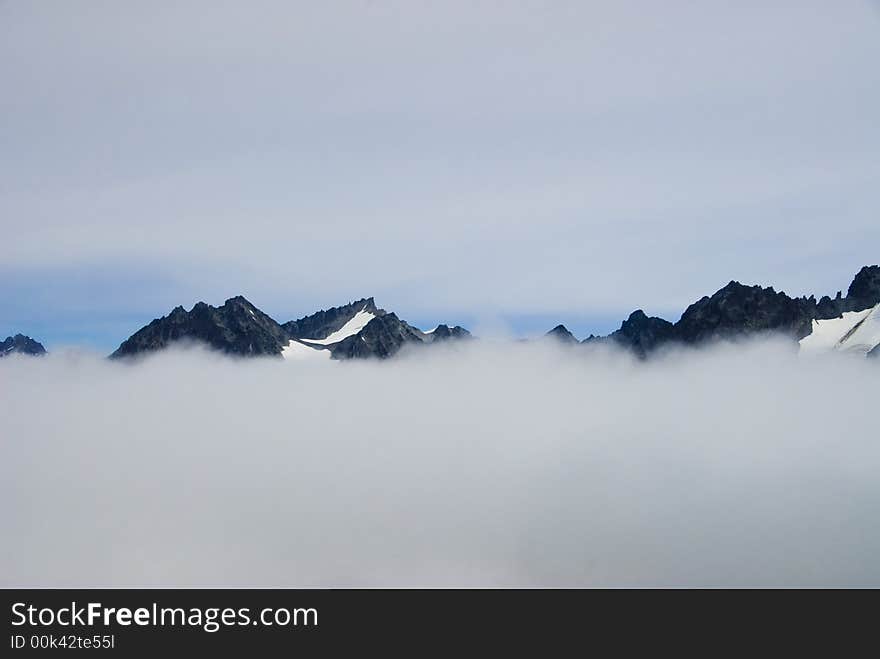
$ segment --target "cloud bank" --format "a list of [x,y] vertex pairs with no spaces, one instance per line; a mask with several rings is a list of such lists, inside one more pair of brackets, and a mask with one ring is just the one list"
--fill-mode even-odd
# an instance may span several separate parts
[[798,358],[789,348],[773,343],[714,349],[638,365],[614,353],[589,352],[580,357],[551,345],[482,341],[469,345],[419,352],[388,363],[293,364],[274,361],[232,361],[196,350],[167,352],[130,366],[75,353],[0,361],[0,521],[4,530],[0,586],[149,585],[438,585],[663,586],[880,585],[880,531],[876,523],[880,465],[876,412],[880,370],[863,360]]

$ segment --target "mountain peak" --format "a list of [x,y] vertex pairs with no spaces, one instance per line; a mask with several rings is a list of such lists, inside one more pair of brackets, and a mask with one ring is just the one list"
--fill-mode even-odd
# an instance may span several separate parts
[[35,356],[46,354],[44,346],[30,337],[17,332],[14,336],[10,336],[0,343],[0,358],[13,354],[19,354]]
[[848,289],[846,306],[848,311],[860,311],[874,306],[880,303],[880,265],[866,265],[856,274]]
[[422,344],[424,335],[420,332],[405,322],[399,319],[395,313],[385,313],[375,316],[358,332],[347,337],[330,348],[334,359],[369,358],[378,358],[383,359],[393,356],[406,344]]
[[[175,307],[167,316],[155,320],[126,340],[112,356],[116,357],[158,349],[178,340],[197,340],[228,353],[247,355],[301,353],[303,349],[316,349],[339,359],[358,357],[387,357],[393,355],[407,343],[428,344],[449,339],[469,338],[471,334],[463,327],[440,324],[433,330],[423,332],[400,319],[396,314],[377,308],[373,297],[365,297],[279,325],[242,295],[236,295],[217,308],[198,301],[188,313],[182,306]],[[583,343],[611,341],[644,357],[666,343],[698,345],[717,340],[732,340],[764,333],[776,333],[799,341],[813,332],[814,323],[843,318],[849,312],[859,312],[876,307],[880,302],[880,265],[869,265],[861,268],[852,281],[844,297],[839,290],[834,298],[824,295],[817,301],[814,295],[793,298],[771,286],[747,285],[733,279],[710,296],[705,296],[688,306],[676,323],[648,315],[641,309],[634,310],[616,331],[605,337],[589,336]],[[577,338],[561,323],[549,331],[546,336],[567,343],[577,343]],[[867,338],[859,345],[874,346]]]
[[189,341],[202,343],[213,349],[229,354],[253,356],[266,355],[279,355],[287,342],[287,336],[281,326],[241,296],[228,299],[222,307],[214,307],[202,301],[196,303],[188,313],[181,305],[174,308],[168,315],[154,320],[124,341],[110,357],[115,358],[133,356],[161,349],[177,342]]
[[282,326],[290,338],[308,340],[308,339],[323,340],[339,330],[355,317],[359,313],[369,314],[373,316],[380,316],[385,315],[385,311],[377,308],[373,297],[360,299],[338,307],[332,307],[326,310],[322,309],[317,312],[299,319],[286,322]]
[[456,325],[450,328],[447,324],[439,324],[431,333],[432,341],[443,341],[453,339],[461,339],[472,338],[470,332],[461,326]]
[[736,281],[732,281],[710,297],[705,297],[688,307],[675,325],[675,333],[680,340],[691,344],[720,339],[731,339],[753,333],[769,331],[780,332],[798,339],[810,333],[812,319],[815,314],[815,301],[812,305],[807,299],[792,299],[782,292],[776,292],[772,287],[746,286]]
[[237,295],[226,300],[223,306],[243,306],[251,308],[256,308],[251,302],[241,295]]
[[612,333],[610,337],[614,342],[633,350],[636,355],[643,358],[660,345],[674,339],[674,326],[670,322],[658,317],[649,317],[640,308],[630,314],[627,320],[622,323],[620,329]]
[[559,324],[545,334],[545,337],[557,340],[563,343],[578,343],[577,339],[574,336],[563,324]]

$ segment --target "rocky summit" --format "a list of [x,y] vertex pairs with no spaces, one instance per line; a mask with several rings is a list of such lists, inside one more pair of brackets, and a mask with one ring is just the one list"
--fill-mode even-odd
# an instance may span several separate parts
[[[802,350],[833,350],[877,357],[880,340],[880,265],[863,266],[843,295],[793,298],[773,288],[732,281],[709,296],[705,296],[688,306],[676,323],[635,310],[612,334],[600,337],[592,335],[580,343],[564,325],[556,325],[545,337],[569,345],[612,345],[621,347],[644,359],[664,347],[704,345],[719,341],[733,341],[761,335],[777,335],[799,343]],[[200,302],[189,311],[179,306],[166,315],[153,321],[122,343],[111,357],[127,357],[155,351],[180,342],[198,342],[225,353],[242,356],[280,356],[286,359],[340,359],[389,358],[408,346],[421,346],[472,338],[464,327],[442,324],[427,332],[378,307],[371,296],[280,324],[240,296],[229,299],[219,308]],[[13,341],[31,340],[26,337],[11,337],[3,344],[8,348]]]
[[[710,296],[705,296],[688,307],[677,322],[673,323],[658,317],[650,317],[640,310],[634,311],[618,330],[605,337],[589,336],[582,344],[599,345],[611,343],[629,350],[638,357],[645,358],[658,349],[671,346],[697,346],[719,341],[732,341],[762,335],[783,336],[812,350],[816,347],[876,356],[880,339],[877,328],[880,302],[880,265],[864,266],[855,276],[844,297],[839,291],[834,298],[825,295],[817,302],[814,296],[793,298],[771,287],[751,286],[732,281]],[[564,337],[565,328],[560,324],[547,334]]]
[[432,332],[426,333],[431,342],[438,342],[450,340],[459,340],[472,338],[471,333],[466,329],[458,325],[451,327],[445,324],[439,324]]
[[156,319],[127,339],[110,357],[117,358],[128,357],[157,351],[176,343],[199,343],[227,354],[242,356],[280,356],[286,359],[327,358],[338,359],[386,358],[397,354],[406,344],[420,345],[469,338],[471,333],[459,326],[441,325],[427,333],[410,325],[393,314],[377,307],[373,298],[365,298],[280,324],[240,296],[227,300],[222,307],[213,307],[201,301],[188,312],[182,307],[177,307],[166,316]]
[[578,342],[572,333],[564,325],[560,324],[545,333],[545,338],[555,340],[563,344],[577,344]]
[[340,330],[356,314],[360,312],[368,313],[374,316],[383,316],[386,312],[376,307],[374,299],[370,297],[355,301],[343,306],[322,310],[300,319],[284,323],[282,327],[291,339],[325,339],[332,334]]
[[16,354],[34,356],[45,355],[46,351],[43,345],[30,337],[20,334],[7,337],[0,345],[0,358]]
[[861,311],[875,306],[880,303],[880,265],[864,266],[856,275],[848,289],[848,293],[844,301],[845,311]]
[[688,344],[697,344],[720,339],[736,339],[744,336],[773,332],[799,339],[810,333],[811,323],[815,315],[815,305],[804,299],[793,299],[782,292],[776,292],[772,287],[748,286],[732,281],[710,297],[705,297],[689,306],[674,327],[673,338]]
[[292,359],[314,357],[306,348],[321,350],[334,359],[388,358],[396,354],[406,345],[418,346],[450,340],[470,338],[470,332],[459,326],[450,327],[444,324],[428,332],[424,332],[401,319],[395,314],[377,307],[372,297],[318,312],[303,318],[283,324],[291,340],[283,355]]
[[393,356],[406,344],[420,344],[424,342],[421,332],[400,319],[393,313],[386,313],[381,316],[377,316],[367,323],[362,330],[345,338],[331,348],[331,353],[334,358],[339,359],[365,358],[370,357],[387,358]]
[[162,349],[174,343],[198,342],[226,354],[244,356],[280,355],[288,340],[287,334],[278,323],[258,309],[242,296],[228,299],[222,307],[215,307],[199,301],[188,313],[183,307],[174,308],[167,316],[156,319],[124,341],[110,357],[114,358],[129,357]]
[[644,357],[659,346],[670,341],[674,336],[674,326],[670,322],[658,317],[649,317],[641,310],[636,310],[622,324],[620,329],[612,333],[609,338],[617,344],[630,349],[639,357]]

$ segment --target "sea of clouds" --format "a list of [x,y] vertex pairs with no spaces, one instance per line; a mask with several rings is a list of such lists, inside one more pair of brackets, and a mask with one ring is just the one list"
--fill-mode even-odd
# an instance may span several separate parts
[[548,343],[480,342],[419,351],[387,362],[289,363],[273,360],[231,360],[196,349],[168,351],[130,365],[76,352],[0,360],[0,586],[196,585],[324,586],[880,586],[880,439],[877,413],[880,367],[860,359],[801,357],[780,343],[764,342],[670,355],[643,364],[604,350],[568,350]]

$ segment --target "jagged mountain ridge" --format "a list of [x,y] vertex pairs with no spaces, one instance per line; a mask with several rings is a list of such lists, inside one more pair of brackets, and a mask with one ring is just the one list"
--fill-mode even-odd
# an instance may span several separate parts
[[46,350],[42,344],[28,336],[20,334],[7,337],[0,345],[0,358],[15,354],[19,354],[31,356],[38,356],[46,354]]
[[834,351],[876,357],[875,351],[880,344],[880,303],[865,310],[844,312],[838,318],[813,320],[811,333],[800,341],[800,348],[809,352],[826,351]]
[[[880,265],[864,266],[855,276],[844,298],[839,291],[834,299],[824,296],[817,302],[814,296],[793,298],[770,287],[750,286],[732,281],[711,296],[705,296],[688,307],[677,322],[673,323],[657,317],[649,317],[641,310],[634,311],[618,330],[606,337],[589,337],[581,343],[610,342],[627,349],[642,358],[662,347],[672,345],[701,345],[721,340],[729,341],[764,334],[781,335],[795,341],[802,341],[811,336],[826,321],[837,319],[845,320],[845,314],[865,312],[880,305]],[[870,345],[870,334],[864,329],[861,335],[868,335],[868,343],[859,343],[859,348],[866,347],[868,354],[876,355],[876,345]],[[839,342],[850,329],[854,331],[853,323],[862,322],[863,318],[854,319],[843,327],[841,336],[833,340]],[[841,348],[841,343],[832,343],[831,347]]]
[[179,305],[166,316],[154,320],[124,341],[110,358],[118,358],[137,355],[162,349],[174,343],[184,341],[198,341],[227,354],[243,356],[279,355],[288,342],[288,336],[279,324],[240,295],[229,299],[220,307],[215,307],[199,301],[189,312]]
[[445,324],[440,324],[433,330],[425,334],[428,338],[423,340],[430,342],[438,342],[450,340],[467,339],[472,338],[471,333],[466,329],[457,325],[450,327]]
[[322,310],[300,319],[283,323],[282,327],[291,339],[325,339],[334,332],[339,331],[356,313],[363,311],[378,316],[383,316],[386,312],[382,309],[378,309],[375,304],[374,299],[370,297],[355,301],[343,306]]
[[661,345],[672,340],[675,334],[675,329],[672,323],[657,317],[649,317],[641,310],[636,310],[622,324],[620,329],[611,334],[609,338],[618,345],[630,348],[638,357],[644,357]]
[[393,356],[406,344],[416,344],[424,342],[423,333],[401,320],[392,312],[375,317],[366,324],[362,330],[345,338],[331,348],[331,355],[337,359],[348,359],[374,357],[385,358]]
[[[435,329],[425,332],[400,319],[397,315],[376,307],[373,298],[366,298],[342,307],[333,308],[284,325],[291,328],[292,338],[289,348],[299,348],[298,344],[308,347],[327,350],[333,359],[350,359],[374,357],[383,358],[391,357],[407,344],[416,346],[438,342],[470,338],[470,332],[459,326],[438,325]],[[282,354],[292,357],[309,355],[300,349],[295,352],[287,350]]]
[[[764,334],[781,335],[808,347],[815,344],[877,356],[877,342],[872,339],[878,313],[868,313],[880,303],[880,265],[864,266],[855,276],[844,297],[839,291],[835,297],[824,296],[817,302],[814,296],[793,298],[771,287],[750,286],[734,281],[688,306],[675,323],[645,314],[641,309],[633,312],[615,332],[601,338],[591,335],[580,344],[567,328],[558,324],[546,336],[571,345],[609,343],[629,350],[642,359],[667,345],[702,345],[721,340],[729,341]],[[216,308],[201,302],[188,312],[178,306],[167,316],[155,320],[127,339],[111,357],[123,357],[154,351],[179,341],[199,341],[228,354],[247,356],[272,355],[293,359],[318,357],[335,359],[390,358],[406,345],[423,345],[443,341],[470,338],[470,332],[459,326],[440,325],[426,333],[377,306],[373,298],[364,298],[280,324],[239,295]]]
[[864,266],[856,275],[848,290],[847,296],[844,300],[845,307],[844,311],[860,311],[876,305],[880,302],[880,266],[875,265],[871,266]]
[[776,332],[799,339],[809,334],[811,321],[815,318],[815,300],[802,298],[792,299],[783,292],[776,292],[772,287],[748,286],[732,281],[710,297],[704,297],[687,308],[673,328],[672,337],[688,344],[698,344],[721,339],[735,339],[743,336],[766,332]]
[[221,308],[198,302],[189,313],[182,307],[177,307],[166,316],[156,319],[124,341],[110,358],[130,357],[160,350],[174,343],[197,342],[224,353],[239,356],[280,356],[288,359],[315,358],[349,359],[374,357],[386,358],[396,354],[405,344],[422,345],[444,340],[467,338],[471,334],[462,327],[442,325],[429,332],[424,332],[376,306],[373,298],[364,298],[339,307],[334,307],[281,325],[242,296],[228,299]]

